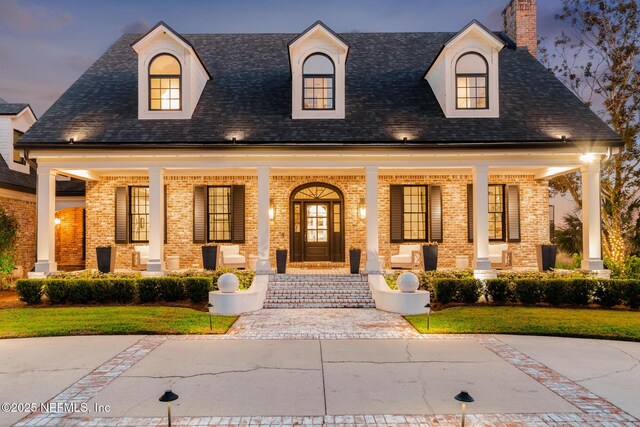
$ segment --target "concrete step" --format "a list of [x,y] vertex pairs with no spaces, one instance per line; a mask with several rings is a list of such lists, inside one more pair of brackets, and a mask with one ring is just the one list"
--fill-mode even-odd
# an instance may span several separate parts
[[316,275],[294,274],[280,274],[276,275],[269,275],[269,282],[296,282],[300,281],[309,282],[367,282],[367,276],[359,275]]
[[272,302],[265,302],[264,307],[266,309],[288,309],[311,308],[375,308],[375,304],[373,301],[364,303],[355,303],[325,302],[327,303],[319,302],[298,302],[294,303]]

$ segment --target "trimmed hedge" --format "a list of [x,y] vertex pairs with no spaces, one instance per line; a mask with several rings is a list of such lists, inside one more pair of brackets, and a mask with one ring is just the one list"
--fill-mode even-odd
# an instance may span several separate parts
[[160,285],[159,278],[144,278],[137,280],[138,294],[138,298],[141,303],[148,303],[156,301],[160,296]]
[[489,296],[491,301],[497,303],[505,303],[514,301],[514,296],[513,287],[508,279],[504,278],[497,278],[495,279],[488,279],[486,282],[486,292]]
[[159,283],[160,297],[162,300],[170,302],[181,300],[185,298],[185,287],[183,278],[175,277],[168,276],[156,279]]
[[[108,300],[118,303],[128,303],[133,302],[136,298],[137,288],[136,281],[132,279],[122,278],[123,279],[116,278],[106,281],[109,285],[108,292]],[[94,293],[96,288],[94,287]]]
[[458,279],[440,278],[433,280],[433,285],[434,301],[435,301],[441,304],[446,304],[452,302],[457,302],[470,304],[477,302],[481,294],[482,286],[482,281],[475,279]]
[[185,287],[186,293],[188,297],[191,301],[195,303],[199,303],[207,300],[208,296],[208,292],[213,288],[213,286],[211,278],[205,277],[185,277]]
[[37,304],[41,303],[41,298],[43,294],[44,288],[44,280],[21,279],[16,282],[16,291],[18,295],[20,300],[28,304]]

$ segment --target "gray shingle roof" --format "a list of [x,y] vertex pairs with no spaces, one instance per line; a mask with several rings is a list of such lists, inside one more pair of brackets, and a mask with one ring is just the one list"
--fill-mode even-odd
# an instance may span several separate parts
[[0,115],[16,115],[23,111],[25,108],[29,107],[29,104],[19,103],[8,103],[4,102],[4,103],[0,102]]
[[72,146],[137,145],[228,145],[229,132],[244,131],[245,139],[239,144],[316,143],[397,143],[398,132],[415,136],[413,143],[451,145],[462,142],[484,145],[494,143],[557,143],[558,135],[566,135],[572,141],[589,141],[600,140],[618,143],[619,137],[526,51],[509,47],[500,52],[500,118],[446,119],[429,85],[422,77],[442,45],[456,33],[349,33],[340,35],[351,47],[346,67],[346,118],[342,120],[291,120],[291,83],[287,45],[295,36],[291,34],[207,34],[185,35],[195,48],[213,77],[207,84],[191,120],[137,120],[137,57],[130,45],[140,35],[125,34],[75,82],[22,138],[20,144],[33,147],[48,144],[67,145],[68,138],[76,134],[85,135]]

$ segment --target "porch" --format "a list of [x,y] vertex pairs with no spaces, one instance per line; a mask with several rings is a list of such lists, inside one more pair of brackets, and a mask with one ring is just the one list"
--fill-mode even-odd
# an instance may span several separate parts
[[100,155],[87,150],[70,150],[63,155],[38,151],[38,243],[36,273],[45,274],[56,271],[55,245],[54,184],[58,174],[87,180],[86,213],[86,240],[87,268],[95,268],[95,247],[116,246],[117,254],[116,268],[130,268],[134,245],[149,246],[148,274],[164,274],[167,256],[179,256],[181,268],[202,268],[200,247],[207,244],[238,245],[242,254],[254,260],[257,273],[267,274],[274,270],[276,249],[287,249],[289,267],[314,271],[329,268],[347,271],[349,248],[362,248],[361,271],[374,274],[390,268],[391,256],[398,254],[401,245],[439,242],[439,268],[455,268],[456,257],[466,256],[477,277],[489,277],[495,274],[490,255],[492,244],[507,244],[516,268],[535,268],[535,245],[549,240],[548,213],[548,178],[579,170],[582,175],[585,208],[583,212],[585,252],[584,270],[601,270],[599,207],[600,158],[606,151],[585,156],[573,147],[555,150],[462,152],[414,150],[324,151],[317,153],[283,149],[270,154],[250,148],[242,152],[191,152],[177,151],[160,155],[139,150]]

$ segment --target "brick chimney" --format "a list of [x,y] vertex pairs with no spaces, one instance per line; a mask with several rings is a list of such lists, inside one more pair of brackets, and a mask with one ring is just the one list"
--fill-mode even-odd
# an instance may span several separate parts
[[515,42],[517,47],[527,48],[534,57],[537,57],[537,45],[536,0],[511,0],[502,13],[502,26],[503,32],[507,35]]

